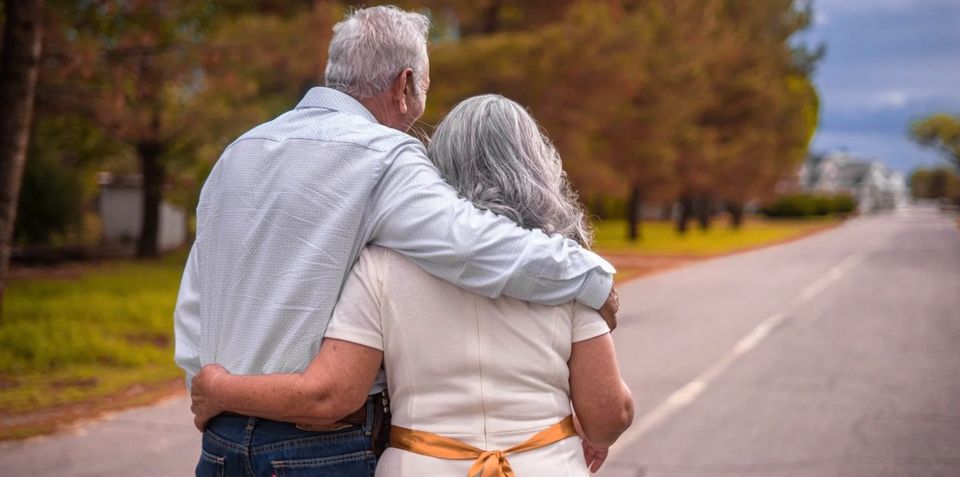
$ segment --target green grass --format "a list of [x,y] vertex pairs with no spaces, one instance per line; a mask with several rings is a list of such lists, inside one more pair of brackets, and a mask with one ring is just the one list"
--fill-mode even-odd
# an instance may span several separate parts
[[672,223],[659,221],[642,223],[642,239],[632,243],[627,238],[627,225],[625,220],[612,220],[596,222],[595,247],[601,251],[614,253],[629,252],[646,255],[679,256],[691,256],[698,257],[725,254],[791,239],[840,222],[840,218],[821,219],[793,220],[747,220],[739,231],[731,229],[723,221],[718,221],[706,232],[702,232],[693,223],[685,236],[677,234]]
[[9,283],[5,292],[4,315],[0,327],[0,408],[5,412],[20,412],[85,401],[119,393],[134,386],[168,382],[181,374],[172,361],[173,349],[172,316],[185,255],[178,254],[157,261],[121,262],[86,269],[78,277],[23,279]]

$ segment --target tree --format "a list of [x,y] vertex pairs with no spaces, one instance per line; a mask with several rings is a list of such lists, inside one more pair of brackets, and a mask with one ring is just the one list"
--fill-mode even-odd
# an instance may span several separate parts
[[100,134],[96,127],[82,118],[72,115],[45,115],[42,106],[35,109],[35,116],[26,165],[23,176],[13,242],[18,245],[33,246],[85,245],[84,210],[97,190],[95,171],[118,166],[114,162],[127,162],[129,158],[124,156],[122,147]]
[[14,225],[16,221],[17,205],[32,123],[34,97],[42,46],[42,22],[43,0],[9,0],[4,3],[4,22],[2,52],[0,52],[0,104],[4,105],[0,116],[0,314],[2,314],[3,291],[10,258]]
[[930,169],[917,169],[910,176],[909,181],[912,197],[916,199],[936,199],[945,198],[960,202],[960,175],[954,170],[944,167]]
[[169,2],[138,0],[126,2],[73,2],[59,0],[56,14],[51,15],[53,50],[45,62],[46,68],[42,91],[49,108],[81,115],[99,126],[104,133],[133,150],[142,177],[143,201],[141,233],[137,245],[138,257],[151,257],[158,255],[159,208],[169,170],[170,153],[176,143],[189,134],[195,126],[190,116],[194,98],[202,86],[202,45],[215,7],[210,2],[181,0]]
[[732,228],[738,228],[742,222],[744,204],[751,199],[763,199],[772,193],[777,183],[794,170],[804,159],[817,124],[818,114],[818,98],[809,76],[816,60],[823,52],[822,47],[812,52],[801,46],[789,47],[789,40],[794,33],[807,27],[812,16],[809,5],[797,5],[791,0],[773,0],[766,2],[731,1],[726,3],[721,18],[730,25],[722,30],[732,39],[713,63],[714,91],[718,98],[704,116],[704,123],[718,131],[719,138],[715,196],[724,202],[730,214]]
[[41,82],[41,103],[48,115],[71,114],[82,116],[119,144],[125,145],[143,179],[144,196],[141,233],[137,245],[137,256],[149,257],[158,255],[159,205],[165,196],[190,209],[195,203],[199,185],[224,147],[246,129],[292,107],[307,88],[320,84],[333,19],[342,11],[341,3],[317,0],[294,2],[251,0],[224,2],[181,0],[158,2],[151,0],[80,2],[53,0],[59,6],[49,20],[56,34]]
[[692,155],[681,156],[685,142],[693,132],[690,127],[707,97],[707,79],[702,73],[701,66],[707,45],[704,40],[713,30],[697,20],[709,15],[709,7],[688,3],[650,2],[637,7],[624,2],[622,8],[626,13],[615,45],[622,51],[620,69],[630,81],[615,89],[619,92],[611,98],[618,105],[594,140],[608,144],[607,153],[597,158],[612,165],[628,184],[627,235],[632,241],[641,238],[642,212],[645,204],[655,202],[671,202],[691,174],[684,174],[691,165]]
[[435,41],[431,55],[433,74],[444,83],[432,92],[425,122],[437,122],[454,103],[471,94],[499,92],[527,106],[553,137],[571,177],[587,198],[617,193],[628,196],[628,237],[640,237],[640,218],[644,203],[681,203],[677,227],[683,233],[694,214],[706,228],[717,199],[736,205],[735,223],[739,223],[743,202],[770,194],[776,183],[801,161],[816,124],[816,93],[808,76],[817,55],[790,41],[792,34],[809,24],[809,3],[784,0],[759,3],[740,0],[706,0],[702,2],[611,0],[600,2],[570,1],[561,2],[490,0],[475,2],[440,0],[428,3],[444,25],[460,26],[458,34]]
[[960,168],[960,117],[945,113],[937,113],[916,121],[911,125],[910,134],[913,140],[924,146],[931,147],[943,154],[947,160],[953,163],[954,167]]

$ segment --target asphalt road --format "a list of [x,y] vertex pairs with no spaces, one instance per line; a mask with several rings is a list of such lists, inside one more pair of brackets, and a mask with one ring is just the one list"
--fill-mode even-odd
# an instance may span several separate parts
[[831,232],[783,246],[727,257],[623,286],[621,326],[615,334],[621,365],[637,401],[637,421],[613,449],[613,457],[601,476],[960,476],[960,233],[955,222],[929,209],[856,219]]
[[180,477],[193,475],[200,451],[200,434],[193,426],[187,396],[179,396],[154,405],[111,414],[95,421],[82,422],[56,434],[32,438],[22,441],[0,443],[0,475],[12,477],[30,476],[69,477],[127,476],[132,477]]
[[[616,446],[602,476],[960,476],[960,232],[953,221],[930,210],[913,210],[901,213],[857,219],[831,231],[785,245],[716,259],[629,283],[621,289],[621,324],[614,336],[625,377],[633,390],[637,406],[637,421]],[[179,397],[154,406],[117,413],[50,436],[0,445],[0,474],[46,476],[191,476],[199,451],[199,434],[192,428],[186,398]]]

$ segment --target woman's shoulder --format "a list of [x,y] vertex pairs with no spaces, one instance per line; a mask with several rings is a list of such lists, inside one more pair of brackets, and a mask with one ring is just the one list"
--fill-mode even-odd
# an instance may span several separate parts
[[395,250],[380,246],[371,244],[366,246],[361,252],[358,262],[364,262],[370,265],[375,266],[381,269],[386,269],[389,267],[405,267],[407,263],[414,268],[418,268],[408,259],[403,255]]
[[397,283],[412,284],[425,281],[432,282],[439,279],[430,275],[404,255],[392,249],[376,245],[368,245],[361,252],[358,262],[370,273],[375,273],[385,283],[390,282]]

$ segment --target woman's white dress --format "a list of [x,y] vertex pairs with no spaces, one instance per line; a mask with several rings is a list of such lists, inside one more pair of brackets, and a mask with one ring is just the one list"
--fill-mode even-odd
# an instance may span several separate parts
[[[369,247],[362,252],[347,281],[325,336],[366,345],[383,351],[394,425],[451,437],[485,450],[502,449],[518,444],[571,414],[568,363],[572,344],[610,332],[598,312],[574,302],[556,306],[537,305],[506,297],[490,299],[462,289],[426,273],[400,254],[382,247]],[[572,437],[546,447],[507,456],[517,476],[588,476],[579,437]],[[380,459],[376,476],[465,476],[472,462],[439,459],[391,448]]]

